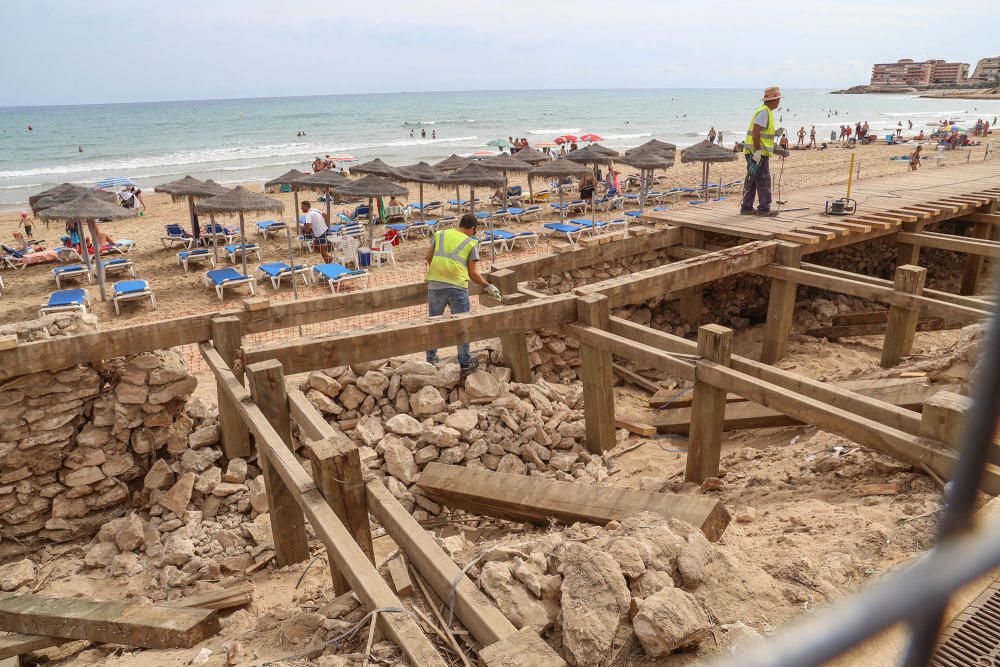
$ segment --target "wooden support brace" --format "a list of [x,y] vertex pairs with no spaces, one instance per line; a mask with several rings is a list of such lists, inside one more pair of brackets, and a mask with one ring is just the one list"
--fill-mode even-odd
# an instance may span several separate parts
[[[585,419],[587,448],[591,453],[599,454],[611,449],[616,445],[614,419],[615,420],[612,353],[582,342],[580,347],[582,363]],[[610,319],[610,314],[608,298],[601,295],[588,294],[577,297],[577,316],[582,322],[599,329],[607,331]]]
[[[907,265],[919,265],[920,246],[911,242],[900,242],[897,246],[897,258],[896,267]],[[925,222],[912,222],[902,224],[903,231],[917,233],[923,230]]]
[[[511,374],[514,381],[520,383],[529,383],[533,381],[527,346],[527,334],[522,332],[500,336],[505,366],[511,369]],[[504,295],[514,295],[518,290],[518,278],[515,271],[508,269],[496,269],[490,275],[490,282],[496,286]]]
[[[726,391],[696,380],[693,392],[691,424],[685,474],[686,481],[701,483],[707,478],[717,476],[719,471],[721,444],[726,402]],[[712,324],[698,328],[698,352],[701,357],[725,366],[730,366],[733,333],[731,329]]]
[[[892,304],[890,307],[880,363],[882,367],[889,368],[897,364],[901,358],[911,352],[919,314],[919,310]],[[908,294],[921,295],[926,277],[926,268],[910,265],[904,265],[897,268],[894,277],[894,287],[896,291]]]
[[[263,470],[277,563],[281,567],[308,560],[310,556],[303,513],[294,497],[263,451],[258,451],[258,462]],[[246,370],[250,389],[253,400],[290,451],[293,446],[290,417],[282,368],[279,362],[271,360],[249,365]]]
[[[218,404],[222,446],[227,458],[249,458],[251,452],[249,432],[239,417],[238,411],[229,398],[220,387],[218,391]],[[236,316],[214,317],[211,321],[213,345],[225,362],[234,372],[238,380],[243,384],[243,374],[235,362],[240,358],[241,348],[241,320]]]
[[[791,330],[798,284],[793,281],[772,279],[761,356],[761,363],[773,364],[785,356],[788,340]],[[795,268],[800,267],[803,248],[800,244],[782,243],[776,251],[776,263]]]
[[920,435],[934,439],[949,445],[954,448],[959,448],[961,444],[962,429],[967,411],[971,408],[972,400],[968,397],[953,392],[943,391],[928,399],[925,403],[921,414]]
[[[697,285],[681,291],[679,309],[682,320],[693,330],[700,326],[702,314],[703,296],[703,285]],[[682,244],[687,247],[698,248],[704,248],[704,231],[688,228],[682,228]]]
[[[367,495],[364,484],[358,448],[338,432],[334,437],[308,443],[307,447],[315,484],[370,561],[375,564],[367,505]],[[350,590],[346,580],[336,567],[331,554],[330,567],[335,592],[340,595]]]
[[[978,289],[979,281],[985,261],[985,256],[977,254],[968,254],[966,258],[960,286],[959,293],[963,295],[974,295]],[[971,238],[988,240],[992,229],[990,224],[986,222],[974,222],[971,232]]]

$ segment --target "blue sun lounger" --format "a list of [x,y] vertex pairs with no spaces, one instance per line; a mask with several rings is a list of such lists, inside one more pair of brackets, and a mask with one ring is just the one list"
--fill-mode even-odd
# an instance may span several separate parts
[[224,300],[224,290],[228,288],[236,288],[245,285],[249,286],[251,295],[255,295],[255,278],[251,276],[246,276],[233,267],[225,267],[207,271],[204,277],[206,286],[215,288],[220,301]]
[[86,277],[88,282],[91,283],[92,279],[90,271],[82,264],[76,265],[58,266],[51,269],[56,285],[57,289],[61,289],[61,280],[68,278],[73,278]]
[[314,273],[318,275],[318,279],[325,280],[334,293],[338,292],[342,284],[355,280],[364,281],[366,288],[368,284],[368,272],[364,270],[351,270],[339,264],[333,263],[328,264],[318,264],[313,267]]
[[39,315],[42,316],[51,313],[77,311],[86,314],[89,303],[89,298],[86,290],[77,287],[76,289],[60,290],[51,293],[48,300],[45,305],[40,308]]
[[295,275],[301,275],[303,279],[304,284],[309,285],[309,275],[311,271],[310,267],[300,264],[295,266],[294,269],[284,262],[273,262],[261,264],[256,268],[268,278],[269,278],[274,289],[278,289],[283,278],[294,278]]
[[236,244],[226,245],[224,249],[228,257],[230,263],[235,263],[237,259],[245,255],[248,257],[255,254],[258,262],[261,261],[259,244],[253,243],[248,243],[246,244]]
[[279,221],[268,220],[264,221],[258,221],[256,224],[256,234],[268,238],[280,232],[284,232],[287,228],[286,223]]
[[551,232],[564,235],[569,242],[575,245],[582,234],[586,229],[575,224],[557,223],[545,223],[543,227]]
[[569,222],[582,228],[588,229],[592,232],[595,232],[608,226],[608,223],[604,221],[597,221],[590,219],[571,219]]
[[213,268],[216,266],[214,256],[211,250],[207,248],[200,248],[177,252],[177,263],[183,266],[184,271],[187,272],[190,264],[201,262],[209,262]]
[[180,243],[188,248],[192,247],[194,240],[193,236],[185,230],[178,224],[167,224],[165,227],[165,236],[161,237],[161,242],[164,248],[172,247],[174,243]]
[[537,205],[532,205],[523,208],[519,207],[508,207],[507,211],[511,216],[513,218],[519,222],[523,222],[525,217],[534,215],[538,220],[542,214],[542,207]]
[[120,303],[127,301],[149,299],[153,308],[156,309],[156,299],[154,294],[150,288],[148,282],[144,280],[131,280],[114,283],[113,288],[112,300],[116,313],[120,315]]
[[[635,218],[640,217],[645,211],[642,213],[636,210],[637,211],[628,211],[623,214],[630,217]],[[654,211],[656,212],[669,210],[669,208],[665,206],[658,206],[648,210]]]
[[523,240],[528,247],[532,247],[537,240],[538,235],[535,231],[512,232],[505,230],[485,230],[482,234],[484,244],[492,242],[496,245],[500,245],[502,251],[512,251],[515,245],[518,240]]
[[136,276],[135,268],[132,260],[125,258],[119,258],[102,261],[105,275],[114,275],[124,273],[129,273],[134,279]]

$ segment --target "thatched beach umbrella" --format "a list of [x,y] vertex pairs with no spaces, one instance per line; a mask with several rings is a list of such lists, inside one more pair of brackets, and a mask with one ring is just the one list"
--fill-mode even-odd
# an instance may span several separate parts
[[[566,155],[565,159],[575,162],[592,165],[596,168],[596,165],[609,165],[613,164],[614,158],[619,155],[617,151],[603,147],[598,144],[591,144],[585,148],[575,151],[571,151]],[[595,205],[596,197],[596,183],[591,195],[591,208],[592,216],[596,218],[596,209]]]
[[187,199],[189,212],[189,216],[196,245],[200,243],[200,225],[195,211],[194,200],[207,198],[218,195],[215,188],[189,175],[180,179],[155,186],[153,191],[169,194],[174,202]]
[[703,189],[705,201],[708,202],[708,184],[709,164],[715,162],[729,162],[738,160],[738,155],[735,153],[707,140],[704,140],[694,145],[682,150],[681,163],[703,162]]
[[624,151],[626,156],[636,152],[654,152],[661,153],[670,157],[673,157],[676,151],[676,145],[655,139],[652,139],[634,148]]
[[395,181],[404,182],[417,183],[419,188],[420,218],[421,222],[425,221],[424,204],[424,184],[438,184],[446,175],[425,162],[419,162],[415,164],[399,167],[395,169],[396,175]]
[[108,202],[95,191],[90,191],[70,201],[43,210],[39,215],[45,220],[62,220],[76,222],[81,244],[81,253],[89,271],[90,265],[85,239],[79,224],[85,220],[88,226],[95,251],[95,257],[100,295],[102,301],[106,300],[105,276],[97,230],[97,219],[120,219],[137,216],[136,209],[128,209]]
[[347,197],[363,197],[368,199],[369,215],[369,248],[374,247],[374,240],[375,228],[373,200],[380,197],[391,196],[404,196],[408,194],[408,190],[404,187],[391,182],[379,176],[369,175],[354,181],[349,181],[343,185],[335,188],[336,194]]
[[533,167],[528,163],[518,159],[507,153],[502,154],[484,159],[478,162],[483,166],[494,169],[499,169],[504,177],[504,209],[506,209],[508,204],[507,197],[509,186],[508,172],[527,172]]
[[659,169],[666,169],[672,167],[674,163],[674,158],[672,154],[668,156],[665,152],[657,152],[657,148],[651,148],[645,151],[636,150],[628,153],[619,160],[623,163],[636,168],[640,169],[640,181],[639,212],[642,213],[644,209],[645,197],[652,171]]
[[[570,161],[563,158],[559,159],[534,168],[528,172],[529,185],[532,178],[539,177],[545,178],[554,177],[558,178],[558,192],[560,205],[564,203],[562,184],[562,179],[566,177],[580,177],[592,171],[582,164]],[[561,205],[560,208],[560,221],[564,220],[564,212]]]
[[[64,183],[29,197],[29,204],[34,214],[38,215],[42,211],[48,208],[71,201],[87,193],[93,193],[100,199],[114,205],[119,205],[118,197],[113,193],[96,190],[68,183]],[[46,229],[49,229],[49,221],[46,219]]]
[[376,158],[352,167],[351,174],[374,175],[386,179],[390,179],[395,177],[395,169],[380,159]]
[[[432,166],[440,172],[448,173],[456,171],[472,161],[467,158],[462,157],[452,153],[452,155]],[[456,183],[456,202],[461,202],[459,187]]]
[[[231,190],[204,200],[196,205],[197,211],[213,214],[232,215],[238,215],[240,226],[241,244],[245,247],[246,243],[244,214],[249,213],[283,212],[284,205],[281,201],[248,190],[239,185]],[[247,276],[247,252],[241,252],[243,273]]]
[[268,189],[275,186],[290,185],[292,181],[308,175],[296,169],[292,169],[287,172],[275,178],[266,181],[264,185]]
[[[331,170],[322,170],[313,174],[305,175],[295,180],[292,184],[294,190],[296,186],[300,188],[308,189],[325,194],[327,217],[331,217],[332,199],[331,190],[351,182],[348,178],[338,173]],[[298,208],[296,208],[296,220],[298,215]]]
[[529,164],[535,165],[550,161],[549,156],[542,152],[530,147],[525,147],[514,153],[513,157]]
[[[470,189],[470,213],[475,215],[475,187],[495,188],[505,184],[507,179],[498,171],[490,168],[478,162],[470,161],[467,165],[449,175],[443,181],[457,185],[468,185]],[[491,243],[491,269],[495,259],[495,243]],[[487,225],[492,229],[492,225]]]

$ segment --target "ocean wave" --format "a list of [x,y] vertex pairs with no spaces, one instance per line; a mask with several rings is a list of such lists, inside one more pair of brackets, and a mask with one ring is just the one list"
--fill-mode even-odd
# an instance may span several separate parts
[[582,128],[565,128],[563,129],[544,129],[528,130],[526,134],[533,135],[549,135],[558,136],[568,134],[575,134],[580,132]]
[[0,186],[0,190],[18,189],[23,188],[28,188],[39,187],[43,185],[43,183],[27,183],[29,184],[13,185],[8,185]]
[[[29,169],[0,171],[0,179],[6,179],[36,176],[66,176],[94,174],[100,178],[109,173],[129,173],[137,170],[156,168],[195,168],[229,162],[266,159],[277,157],[303,156],[306,161],[309,156],[323,155],[331,153],[438,144],[460,144],[476,140],[476,135],[429,139],[402,139],[395,141],[333,145],[292,143],[218,148],[190,151],[183,151],[141,158],[101,161],[68,165],[50,165]],[[211,169],[221,171],[227,168],[219,166]]]
[[653,136],[652,133],[637,133],[635,134],[608,134],[602,135],[604,138],[604,140],[614,140],[633,139],[638,138],[649,137]]
[[408,121],[403,121],[403,126],[408,127],[415,127],[428,126],[440,124],[451,124],[472,123],[477,121],[474,119],[469,119],[454,119],[432,120]]
[[884,112],[879,115],[896,118],[928,116],[943,118],[958,115],[964,115],[969,112],[966,110],[955,110],[953,111],[933,111],[911,112]]

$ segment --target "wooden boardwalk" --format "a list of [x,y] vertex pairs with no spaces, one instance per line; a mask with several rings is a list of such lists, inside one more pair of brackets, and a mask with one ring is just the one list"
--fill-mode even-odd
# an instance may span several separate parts
[[722,200],[695,205],[681,202],[665,211],[645,213],[640,219],[647,222],[662,223],[744,239],[765,240],[783,240],[803,244],[807,254],[855,243],[902,231],[919,231],[926,225],[988,210],[1000,201],[1000,160],[938,168],[929,167],[917,172],[874,178],[855,183],[851,195],[858,203],[857,213],[849,216],[830,216],[823,213],[825,201],[845,196],[846,183],[785,191],[787,209],[809,208],[784,212],[770,219],[739,215],[739,195],[732,195]]

